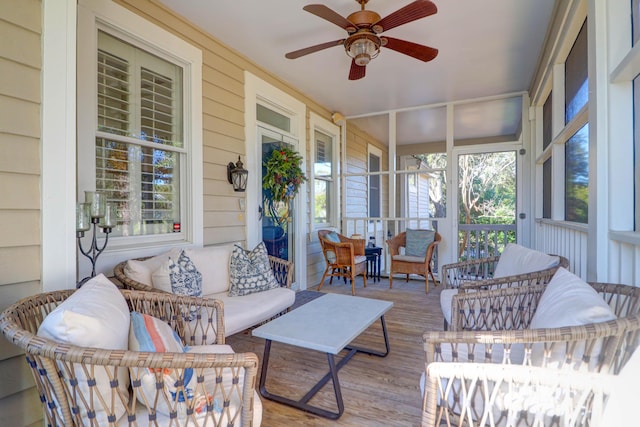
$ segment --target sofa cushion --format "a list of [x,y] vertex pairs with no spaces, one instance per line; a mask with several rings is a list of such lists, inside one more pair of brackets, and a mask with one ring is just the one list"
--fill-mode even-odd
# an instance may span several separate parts
[[264,292],[248,294],[241,297],[237,297],[229,296],[227,292],[205,295],[204,297],[222,301],[224,305],[224,318],[225,336],[229,336],[242,331],[249,327],[260,323],[269,319],[285,310],[293,304],[295,300],[295,291],[285,287],[279,287]]
[[493,276],[497,278],[529,273],[547,269],[559,265],[559,257],[546,254],[542,252],[524,247],[518,244],[508,243],[499,258]]
[[451,325],[452,313],[452,303],[454,295],[458,294],[458,288],[451,288],[449,289],[443,289],[440,294],[440,303],[441,309],[443,316],[447,323],[447,325]]
[[229,269],[230,258],[234,245],[229,244],[218,246],[209,246],[201,248],[191,248],[185,249],[185,252],[193,262],[197,269],[202,274],[202,291],[203,295],[228,291],[230,282]]
[[[128,305],[118,288],[102,273],[87,282],[51,312],[43,321],[38,330],[37,335],[59,342],[81,347],[89,347],[113,350],[127,350],[130,320]],[[107,370],[97,367],[94,371],[96,387],[100,395],[108,399],[111,395],[111,383]],[[92,381],[78,363],[75,371],[81,393],[85,396],[89,396]],[[129,378],[126,369],[118,371],[117,385],[119,394],[128,399]],[[108,425],[108,414],[96,397],[94,403],[96,421],[101,425]],[[125,404],[116,400],[114,414],[117,420],[125,413]],[[79,404],[82,418],[88,420],[88,415],[84,406]],[[69,382],[66,372],[61,370],[60,374]]]
[[425,258],[428,246],[434,241],[435,231],[431,230],[411,229],[406,229],[405,254],[406,256],[420,257]]
[[628,425],[630,414],[637,401],[637,379],[640,378],[640,349],[637,348],[630,358],[617,375],[613,378],[614,386],[604,410],[602,420],[606,420],[607,425],[616,426]]
[[174,248],[170,250],[150,258],[143,260],[128,260],[124,268],[124,272],[127,277],[131,279],[149,286],[153,286],[152,274],[170,257],[176,260],[182,250],[179,248]]
[[230,261],[230,279],[229,296],[242,296],[267,290],[277,288],[280,286],[275,277],[272,270],[264,243],[260,242],[252,251],[246,251],[241,247],[235,244]]

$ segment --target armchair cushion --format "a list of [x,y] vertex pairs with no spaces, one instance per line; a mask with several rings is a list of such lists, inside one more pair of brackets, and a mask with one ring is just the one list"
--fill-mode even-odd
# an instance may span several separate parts
[[241,296],[278,288],[279,286],[272,271],[267,252],[264,243],[260,242],[252,251],[246,251],[241,247],[236,245],[233,250],[230,261],[230,283],[229,296]]
[[560,260],[558,256],[549,255],[542,252],[525,247],[518,244],[508,243],[500,256],[494,272],[493,277],[497,278],[529,273],[546,269],[557,266]]
[[406,238],[405,255],[415,257],[421,257],[422,261],[417,262],[423,262],[429,244],[434,241],[435,231],[431,230],[407,229],[406,232]]
[[[117,287],[102,273],[87,282],[50,313],[43,321],[38,330],[37,335],[60,342],[81,347],[94,347],[112,350],[128,350],[129,310],[127,303]],[[81,394],[87,396],[94,386],[102,396],[109,395],[113,383],[121,396],[128,400],[129,377],[126,369],[120,370],[117,379],[112,383],[108,375],[102,369],[96,369],[94,373],[84,371],[81,364],[75,364],[76,368],[75,374]],[[96,419],[100,425],[108,424],[107,412],[98,404],[94,406]],[[116,400],[116,418],[122,417],[126,409],[123,402]],[[87,417],[86,409],[83,405],[80,410],[83,418]],[[60,374],[68,381],[67,372],[60,369]]]
[[560,267],[547,286],[539,302],[530,324],[530,329],[551,328],[570,326],[578,326],[591,323],[597,323],[612,320],[617,318],[610,307],[594,288],[566,269]]

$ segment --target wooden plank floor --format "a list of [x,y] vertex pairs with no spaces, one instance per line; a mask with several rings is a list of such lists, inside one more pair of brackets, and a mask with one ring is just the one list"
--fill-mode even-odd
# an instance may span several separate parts
[[[386,358],[358,354],[340,370],[339,376],[345,407],[342,417],[336,421],[331,421],[263,398],[263,427],[282,426],[418,426],[421,421],[421,399],[418,380],[423,370],[422,334],[425,329],[442,330],[442,318],[439,302],[441,286],[435,287],[431,283],[429,295],[424,293],[424,281],[411,280],[407,283],[403,280],[394,280],[394,289],[389,289],[387,278],[375,283],[369,280],[365,290],[359,277],[356,289],[357,296],[394,301],[394,306],[385,316],[388,330],[391,350]],[[327,356],[323,354],[277,343],[272,343],[267,387],[272,392],[299,398],[328,371]],[[250,332],[246,331],[227,338],[227,342],[238,352],[252,351],[262,360],[264,340],[251,336]],[[376,322],[357,339],[356,344],[384,350],[380,322]],[[335,411],[335,399],[330,381],[310,403]],[[321,291],[345,294],[350,294],[351,286],[342,282],[329,285],[327,280]]]

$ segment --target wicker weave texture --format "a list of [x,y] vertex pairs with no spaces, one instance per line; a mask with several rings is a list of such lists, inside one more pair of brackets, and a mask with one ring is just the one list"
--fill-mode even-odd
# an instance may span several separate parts
[[[36,336],[37,329],[45,317],[71,294],[70,290],[45,293],[23,299],[6,309],[0,316],[0,327],[5,338],[25,351],[42,403],[48,426],[72,426],[95,425],[87,415],[98,409],[114,416],[118,404],[125,404],[126,412],[122,419],[130,425],[159,425],[155,418],[157,407],[163,402],[175,412],[171,425],[210,426],[253,425],[254,411],[254,392],[258,363],[258,357],[253,353],[215,354],[193,353],[156,353],[77,347]],[[197,345],[207,341],[207,337],[215,336],[216,344],[224,344],[224,322],[222,306],[219,301],[173,295],[165,293],[122,290],[131,311],[135,310],[164,320],[177,332],[184,344]],[[156,387],[161,391],[165,385],[163,372],[170,369],[179,376],[178,384],[183,380],[187,368],[193,368],[193,376],[198,379],[197,391],[200,396],[208,396],[211,402],[217,401],[222,412],[208,411],[205,419],[190,413],[198,402],[189,396],[184,404],[167,400],[166,395],[158,390],[156,397],[147,397],[145,404],[137,403],[137,397],[141,395],[140,368],[148,368],[154,372]],[[132,373],[129,400],[118,391],[117,373],[136,366]],[[111,380],[107,391],[92,384],[93,379],[107,376]],[[210,376],[213,369],[217,378],[227,377],[232,380],[224,383],[220,381],[202,382],[206,370]],[[187,317],[195,308],[199,314],[195,320]],[[178,418],[178,414],[187,414],[185,419]],[[233,399],[240,404],[229,404]],[[76,385],[83,380],[84,387]]]
[[[466,293],[457,296],[456,309],[459,321],[463,318],[465,323],[457,323],[459,330],[425,332],[423,338],[425,357],[425,395],[423,401],[423,426],[446,425],[505,425],[508,419],[514,426],[547,425],[567,425],[572,408],[554,423],[540,414],[544,411],[544,405],[532,411],[539,412],[537,421],[524,412],[517,417],[504,407],[504,402],[511,398],[525,398],[528,393],[536,401],[561,386],[551,381],[549,389],[535,385],[535,379],[527,377],[526,369],[536,366],[535,375],[552,380],[559,375],[561,370],[582,371],[582,375],[601,375],[604,383],[608,376],[617,374],[638,345],[640,326],[640,287],[615,284],[591,283],[591,285],[610,306],[619,318],[607,322],[550,329],[526,329],[546,285],[535,285]],[[609,391],[605,389],[598,390],[591,377],[585,377],[591,389],[583,392],[584,401],[575,403],[585,416],[577,425],[592,425],[591,413],[597,416],[602,401]],[[500,365],[492,370],[490,379],[484,364]],[[464,370],[455,370],[455,363],[464,363]],[[553,405],[548,411],[557,411],[560,405]],[[563,392],[577,385],[571,382]],[[505,398],[505,390],[511,390],[511,394]]]
[[340,242],[334,242],[324,237],[333,231],[329,230],[319,230],[318,235],[326,264],[326,268],[322,277],[318,290],[321,289],[326,278],[330,276],[330,284],[334,277],[350,279],[352,287],[352,295],[355,295],[355,277],[362,274],[364,287],[366,287],[367,271],[367,260],[363,258],[360,262],[356,262],[356,256],[365,256],[365,239],[352,239],[337,233]]

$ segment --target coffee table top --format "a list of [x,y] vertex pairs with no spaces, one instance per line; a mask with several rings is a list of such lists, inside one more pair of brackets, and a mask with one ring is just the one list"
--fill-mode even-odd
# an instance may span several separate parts
[[328,353],[337,354],[393,306],[393,302],[346,295],[328,293],[251,331],[254,336],[270,340]]

